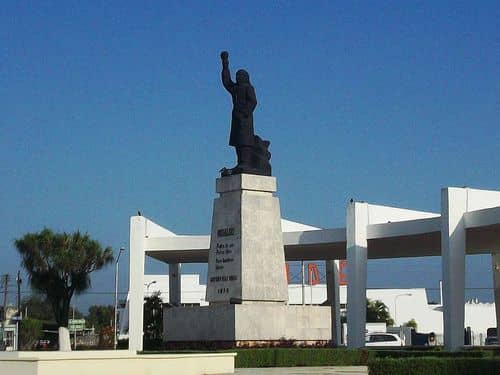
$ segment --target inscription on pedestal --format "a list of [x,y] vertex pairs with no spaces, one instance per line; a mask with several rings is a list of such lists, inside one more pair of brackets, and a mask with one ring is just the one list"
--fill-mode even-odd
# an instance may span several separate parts
[[[230,274],[233,262],[234,264],[234,255],[235,243],[231,239],[234,235],[234,228],[225,228],[217,230],[217,242],[215,246],[215,270],[220,272],[222,275],[212,276],[209,282],[216,283],[231,281],[238,281],[238,275],[234,274]],[[217,294],[230,294],[230,287],[225,286],[216,288]]]
[[215,300],[228,300],[233,297],[236,297],[241,288],[235,288],[236,285],[239,285],[240,273],[239,258],[240,260],[239,248],[240,236],[236,234],[235,227],[224,227],[215,229],[216,238],[212,240],[211,252],[210,256],[212,263],[210,264],[209,277],[209,284],[212,284],[211,289],[215,294]]

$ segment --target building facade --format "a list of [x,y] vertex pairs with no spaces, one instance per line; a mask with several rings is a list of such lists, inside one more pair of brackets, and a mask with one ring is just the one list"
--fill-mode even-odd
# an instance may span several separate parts
[[[322,229],[282,220],[285,261],[322,260],[326,262],[328,304],[332,305],[332,327],[336,327],[333,337],[339,337],[340,325],[337,321],[340,315],[338,275],[338,260],[346,260],[350,285],[347,289],[348,311],[348,348],[365,347],[367,272],[368,259],[421,257],[426,256],[442,256],[443,299],[442,304],[443,326],[443,338],[445,349],[455,351],[463,348],[466,323],[465,285],[465,256],[471,254],[491,254],[494,285],[496,325],[500,322],[500,192],[467,188],[446,187],[441,190],[441,210],[437,213],[377,205],[352,200],[347,203],[345,227]],[[180,263],[207,263],[210,244],[210,235],[178,235],[142,216],[132,216],[130,223],[130,350],[142,350],[143,303],[144,291],[144,257],[151,257],[168,264],[170,299],[169,303],[174,306],[180,302],[181,294]],[[403,310],[396,315],[403,317]]]

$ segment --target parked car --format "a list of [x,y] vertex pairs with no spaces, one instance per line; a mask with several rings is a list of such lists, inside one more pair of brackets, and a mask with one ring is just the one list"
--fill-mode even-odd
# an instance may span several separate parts
[[499,345],[499,342],[497,336],[487,336],[485,340],[485,345]]
[[374,332],[366,335],[365,338],[365,346],[397,346],[399,347],[405,345],[401,339],[398,335],[389,333],[382,333]]

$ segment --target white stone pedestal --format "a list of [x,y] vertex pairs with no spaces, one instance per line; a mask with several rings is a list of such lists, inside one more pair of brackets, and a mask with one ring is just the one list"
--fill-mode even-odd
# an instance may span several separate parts
[[180,307],[164,309],[164,330],[168,342],[192,342],[209,341],[232,342],[237,346],[241,344],[250,344],[254,342],[290,340],[314,344],[318,342],[326,342],[331,340],[331,306],[316,306],[288,305],[268,303],[255,303],[253,304],[219,304],[203,307]]
[[288,299],[279,200],[272,195],[276,190],[276,177],[243,174],[217,178],[216,191],[221,195],[214,202],[208,269],[206,300],[212,303],[278,302],[285,303]]
[[206,298],[211,304],[207,307],[176,307],[164,309],[164,336],[167,342],[189,342],[218,341],[231,342],[236,345],[257,343],[265,341],[293,340],[312,343],[331,341],[331,306],[292,306],[286,305],[288,297],[279,200],[272,195],[276,190],[276,179],[272,177],[242,174],[217,179],[216,191],[221,195],[214,202]]

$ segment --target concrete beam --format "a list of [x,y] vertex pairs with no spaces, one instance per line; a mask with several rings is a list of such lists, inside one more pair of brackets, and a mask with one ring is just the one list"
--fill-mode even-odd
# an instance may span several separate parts
[[148,251],[176,251],[183,250],[181,251],[200,250],[208,250],[210,247],[210,235],[187,235],[185,236],[173,236],[155,237],[151,237],[146,240],[145,246]]
[[493,277],[494,293],[496,316],[497,338],[500,334],[500,252],[495,252],[497,253],[492,253],[492,259]]
[[169,303],[173,306],[179,306],[181,303],[181,263],[169,263]]
[[144,272],[145,256],[144,247],[146,228],[146,218],[141,216],[133,216],[130,220],[130,252],[129,275],[129,291],[130,295],[129,304],[129,350],[134,351],[142,351],[143,347],[143,311],[144,289]]
[[465,225],[467,229],[471,228],[482,227],[493,225],[500,223],[500,207],[491,207],[493,208],[488,208],[469,212],[465,214],[464,218],[465,222]]
[[443,298],[443,307],[444,341],[445,349],[449,351],[458,351],[464,346],[464,314],[465,292],[465,261],[466,235],[464,219],[464,214],[467,210],[467,193],[466,189],[458,188],[443,188],[441,192],[441,238],[442,260]]
[[331,330],[332,342],[334,346],[341,346],[340,313],[340,301],[339,288],[338,265],[338,261],[332,260],[325,260],[326,271],[327,293],[327,302],[331,307]]
[[367,232],[367,236],[370,240],[374,239],[395,237],[412,236],[436,232],[440,232],[440,217],[431,217],[433,218],[428,218],[386,223],[372,224],[368,226]]
[[345,228],[334,228],[330,229],[324,229],[305,231],[283,232],[283,241],[284,245],[301,245],[305,246],[313,244],[316,245],[322,244],[339,243],[344,243],[346,240],[346,233]]
[[365,346],[366,306],[367,263],[367,249],[368,203],[350,202],[347,208],[346,228],[347,254],[347,266],[349,278],[349,285],[347,289],[347,298],[348,348],[359,348]]

